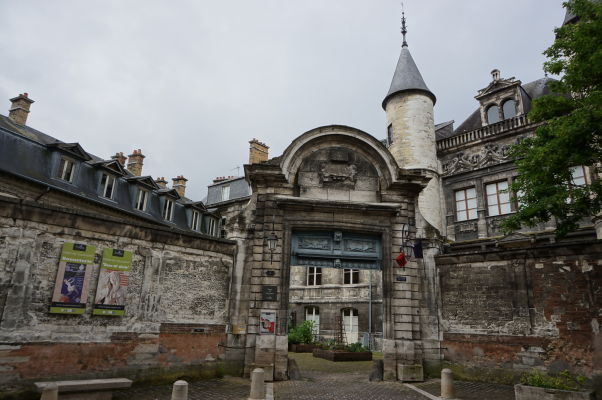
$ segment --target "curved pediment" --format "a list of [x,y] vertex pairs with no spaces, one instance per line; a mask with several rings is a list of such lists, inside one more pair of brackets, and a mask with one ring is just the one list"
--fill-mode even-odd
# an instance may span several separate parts
[[389,187],[397,178],[399,167],[386,147],[377,139],[361,130],[345,126],[333,125],[313,129],[303,134],[293,141],[285,151],[280,159],[280,167],[285,177],[290,183],[309,184],[305,179],[309,179],[327,187],[339,187],[354,188],[365,178],[373,178],[380,187]]

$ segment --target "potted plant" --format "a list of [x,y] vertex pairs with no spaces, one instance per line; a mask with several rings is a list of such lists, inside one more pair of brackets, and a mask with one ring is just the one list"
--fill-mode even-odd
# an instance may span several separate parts
[[289,328],[288,339],[289,347],[289,351],[301,353],[302,352],[312,352],[315,346],[314,344],[313,323],[312,321],[304,321],[303,323]]
[[584,376],[572,375],[569,371],[565,370],[557,374],[549,375],[538,370],[534,370],[529,373],[525,374],[521,377],[521,384],[515,385],[515,400],[594,400],[593,391],[583,390]]
[[337,344],[334,340],[321,343],[313,350],[313,356],[317,358],[323,358],[333,362],[346,361],[368,361],[372,360],[372,352],[361,345],[361,343],[353,343],[346,346],[341,344]]

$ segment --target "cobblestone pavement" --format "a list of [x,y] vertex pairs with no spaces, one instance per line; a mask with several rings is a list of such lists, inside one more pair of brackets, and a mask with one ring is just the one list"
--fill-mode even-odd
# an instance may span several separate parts
[[[314,358],[310,353],[289,353],[289,357],[296,360],[302,375],[303,379],[299,381],[274,382],[274,394],[275,400],[311,400],[315,399],[324,400],[336,399],[347,400],[429,400],[425,397],[397,382],[370,382],[368,378],[373,362],[333,362],[318,358]],[[381,354],[375,354],[375,358],[382,358]]]
[[[221,379],[217,379],[189,382],[189,400],[204,400],[208,399],[215,400],[246,400],[250,392],[250,383],[248,379],[229,377]],[[172,385],[162,385],[164,386],[140,387],[135,387],[122,392],[115,392],[114,396],[114,400],[169,400],[171,396]]]
[[[456,396],[463,400],[515,400],[514,391],[514,387],[505,385],[493,384],[476,382],[456,381],[454,383],[456,390]],[[414,384],[416,387],[436,396],[440,395],[440,380],[436,379],[423,383]]]

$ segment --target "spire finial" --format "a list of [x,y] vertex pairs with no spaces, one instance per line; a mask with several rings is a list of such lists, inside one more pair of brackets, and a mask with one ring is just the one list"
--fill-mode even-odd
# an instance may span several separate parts
[[403,36],[402,48],[403,47],[408,47],[408,45],[406,41],[406,35],[407,31],[406,26],[406,22],[403,4],[403,2],[401,3],[402,7],[402,20],[401,18],[402,26],[401,32]]

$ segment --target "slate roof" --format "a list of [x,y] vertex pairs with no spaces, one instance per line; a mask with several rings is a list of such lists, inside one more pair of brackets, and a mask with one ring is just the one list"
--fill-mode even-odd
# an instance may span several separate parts
[[413,59],[407,46],[403,45],[401,51],[400,56],[395,70],[389,90],[382,103],[383,110],[385,108],[388,101],[395,94],[408,91],[417,91],[425,93],[433,100],[433,105],[436,101],[436,97],[428,88],[425,83],[420,72],[417,67]]
[[[106,160],[87,152],[78,143],[66,143],[31,127],[14,123],[9,117],[0,114],[0,171],[44,186],[56,191],[69,193],[73,196],[110,208],[118,210],[149,222],[188,232],[194,232],[189,228],[190,208],[194,208],[202,212],[206,209],[202,203],[173,195],[173,189],[163,189],[158,187],[150,176],[136,177],[114,160]],[[99,194],[100,170],[110,172],[116,179],[113,198],[108,200]],[[58,166],[62,154],[76,161],[76,166],[73,181],[68,182],[58,178]],[[149,191],[147,210],[143,212],[135,209],[134,200],[140,185]],[[175,200],[172,221],[165,221],[161,214],[162,197],[168,195]]]

